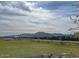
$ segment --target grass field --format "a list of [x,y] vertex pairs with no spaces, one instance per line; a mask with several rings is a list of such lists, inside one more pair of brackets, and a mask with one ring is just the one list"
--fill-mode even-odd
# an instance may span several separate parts
[[74,43],[70,42],[63,42],[65,43],[61,42],[57,42],[53,41],[55,42],[51,41],[50,42],[48,41],[39,41],[41,42],[37,41],[34,41],[30,39],[25,39],[27,40],[12,40],[10,41],[0,40],[0,57],[27,57],[39,55],[44,54],[55,53],[59,54],[57,53],[61,54],[59,53],[65,53],[74,55],[79,56],[79,43],[76,43],[72,42]]

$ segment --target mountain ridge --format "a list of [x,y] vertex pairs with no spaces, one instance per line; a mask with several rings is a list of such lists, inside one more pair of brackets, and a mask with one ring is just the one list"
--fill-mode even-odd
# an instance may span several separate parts
[[64,34],[58,33],[49,33],[41,32],[38,32],[34,33],[26,33],[15,35],[3,36],[6,37],[47,37],[58,36],[62,36]]

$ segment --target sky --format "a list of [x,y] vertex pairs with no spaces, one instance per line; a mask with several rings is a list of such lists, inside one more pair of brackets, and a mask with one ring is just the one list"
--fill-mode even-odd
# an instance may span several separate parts
[[31,33],[40,32],[55,33],[70,33],[73,31],[68,31],[68,29],[78,26],[75,24],[70,20],[70,16],[74,14],[79,12],[78,8],[77,8],[74,6],[71,5],[75,3],[78,1],[0,1],[0,35],[16,34],[17,33]]

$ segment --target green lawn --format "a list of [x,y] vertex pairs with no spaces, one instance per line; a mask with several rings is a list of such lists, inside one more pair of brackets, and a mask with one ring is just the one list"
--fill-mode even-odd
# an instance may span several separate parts
[[27,40],[14,40],[10,41],[0,40],[0,57],[27,57],[39,55],[43,54],[56,53],[66,53],[79,56],[79,43],[66,42],[62,43],[64,42],[56,42],[50,41],[52,42],[45,41],[37,42],[39,41],[34,41],[30,39],[25,39]]

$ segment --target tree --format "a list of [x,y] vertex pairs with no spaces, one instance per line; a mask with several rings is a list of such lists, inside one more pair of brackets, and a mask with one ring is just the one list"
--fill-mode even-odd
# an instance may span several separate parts
[[73,23],[77,25],[77,27],[70,28],[69,31],[71,31],[78,30],[79,32],[79,2],[74,3],[72,6],[76,6],[74,7],[78,8],[78,12],[73,15],[70,16],[70,20],[74,22]]

